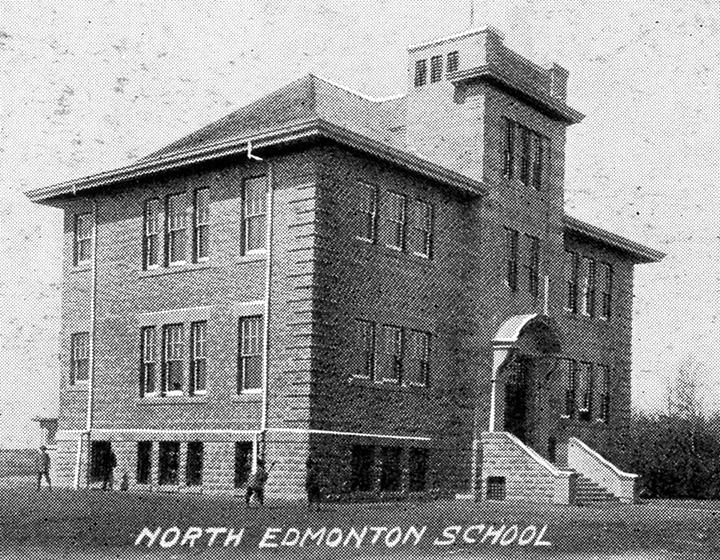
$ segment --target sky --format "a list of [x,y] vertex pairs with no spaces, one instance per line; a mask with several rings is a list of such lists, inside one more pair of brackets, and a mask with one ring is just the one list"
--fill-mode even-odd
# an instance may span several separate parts
[[61,272],[61,211],[31,204],[22,192],[127,164],[311,71],[374,97],[404,92],[407,46],[489,23],[504,32],[506,45],[538,63],[556,62],[570,70],[568,104],[588,115],[582,123],[569,128],[566,156],[566,210],[572,215],[667,253],[662,263],[637,267],[634,305],[633,402],[639,409],[663,408],[663,387],[684,362],[700,373],[708,409],[720,409],[720,371],[713,354],[720,345],[720,220],[716,218],[720,176],[720,0],[695,1],[493,0],[471,0],[139,1],[0,1],[0,255],[5,263],[0,275],[0,448],[34,444],[29,417],[57,413]]

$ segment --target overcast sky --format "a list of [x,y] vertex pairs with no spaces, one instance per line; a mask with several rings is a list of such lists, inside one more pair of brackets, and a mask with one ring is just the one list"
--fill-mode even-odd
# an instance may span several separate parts
[[[401,93],[406,80],[406,46],[468,29],[470,25],[470,0],[226,1],[139,1],[49,2],[0,0],[0,252],[4,265],[0,273],[0,446],[23,445],[27,437],[29,416],[57,413],[61,211],[29,204],[22,191],[124,165],[310,71],[374,96]],[[720,171],[720,1],[623,1],[475,0],[475,24],[492,24],[504,32],[507,45],[539,63],[555,61],[570,70],[569,103],[588,117],[569,129],[566,166],[566,210],[575,216],[668,253],[663,263],[637,267],[634,320],[634,403],[645,408],[659,405],[662,381],[690,356],[704,370],[709,404],[719,408],[718,367],[712,355],[720,346],[718,311],[720,299],[720,220],[716,217]]]

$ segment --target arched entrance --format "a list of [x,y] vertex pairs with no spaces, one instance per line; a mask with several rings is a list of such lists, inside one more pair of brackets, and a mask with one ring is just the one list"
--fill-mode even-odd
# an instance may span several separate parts
[[493,364],[489,431],[505,431],[511,433],[527,444],[543,450],[550,436],[553,415],[549,408],[547,389],[561,348],[557,326],[553,320],[545,315],[534,314],[510,317],[498,330],[492,342],[493,352]]

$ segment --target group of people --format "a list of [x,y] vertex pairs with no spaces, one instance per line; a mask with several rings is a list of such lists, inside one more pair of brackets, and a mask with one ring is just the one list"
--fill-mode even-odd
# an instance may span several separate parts
[[[264,505],[265,486],[274,463],[267,471],[263,460],[258,460],[256,469],[250,476],[245,496],[246,507],[250,507],[251,500],[254,496],[260,507]],[[320,508],[322,492],[319,464],[309,457],[306,463],[306,475],[305,486],[307,495],[308,507]],[[36,459],[37,491],[40,491],[42,479],[46,480],[47,486],[51,491],[50,466],[50,457],[45,446],[41,444]],[[113,450],[109,449],[104,461],[102,461],[100,466],[102,482],[102,490],[113,490],[114,484],[114,470],[117,464],[116,456]],[[127,490],[128,480],[124,474],[121,490]]]

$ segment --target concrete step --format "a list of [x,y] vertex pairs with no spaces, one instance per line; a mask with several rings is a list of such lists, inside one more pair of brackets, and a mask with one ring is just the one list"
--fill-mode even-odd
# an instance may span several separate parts
[[577,479],[577,490],[576,499],[578,503],[605,502],[619,502],[619,499],[607,490],[591,480],[581,475]]

